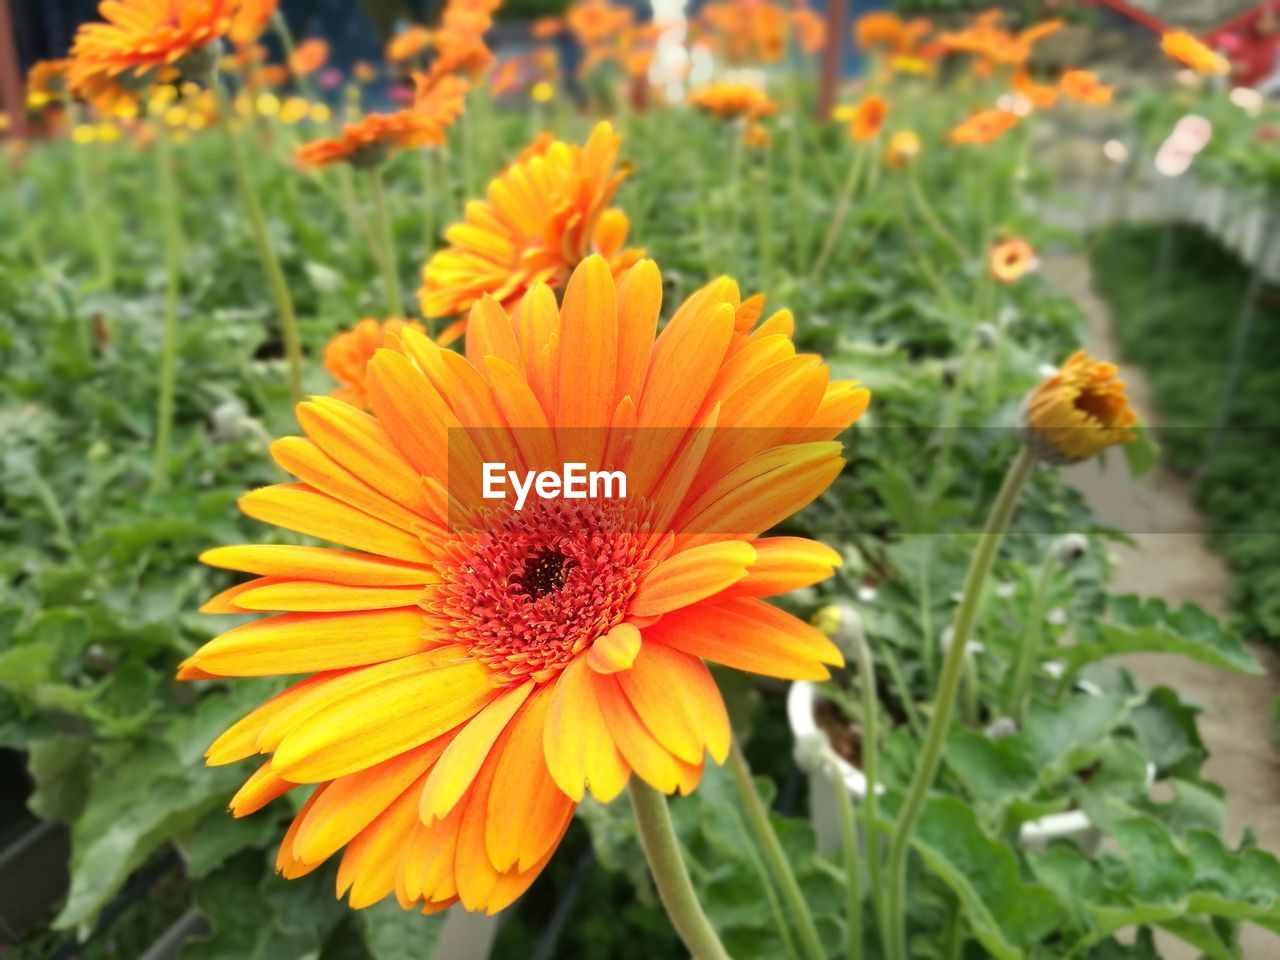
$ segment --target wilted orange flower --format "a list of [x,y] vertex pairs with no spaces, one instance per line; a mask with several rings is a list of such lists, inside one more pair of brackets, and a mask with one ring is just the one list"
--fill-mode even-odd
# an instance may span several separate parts
[[366,387],[366,368],[370,360],[380,348],[400,349],[401,343],[400,336],[406,327],[425,335],[424,327],[416,321],[391,318],[380,322],[372,318],[364,318],[350,329],[335,335],[326,346],[323,355],[323,364],[326,370],[341,386],[330,395],[363,410],[370,407]]
[[238,0],[235,14],[227,35],[233,44],[240,48],[250,47],[256,43],[270,23],[277,9],[277,0]]
[[1080,461],[1093,456],[1110,446],[1129,442],[1135,439],[1136,414],[1130,407],[1116,365],[1092,359],[1082,349],[1071,356],[1056,373],[1044,380],[1029,396],[1023,415],[1023,433],[1030,450],[1045,461],[1059,464]]
[[1226,58],[1216,52],[1194,36],[1185,30],[1175,30],[1161,35],[1161,48],[1167,55],[1199,73],[1210,75],[1220,75],[1228,72],[1229,64]]
[[385,54],[386,60],[393,63],[402,63],[420,56],[429,48],[432,42],[432,35],[431,31],[420,25],[415,24],[410,26],[390,39],[386,45]]
[[344,162],[361,167],[375,166],[385,161],[393,150],[438,145],[444,142],[446,131],[464,110],[467,81],[457,76],[445,75],[433,80],[419,73],[415,78],[418,89],[414,104],[411,108],[388,114],[367,114],[356,121],[345,125],[338,137],[316,141],[302,145],[296,155],[300,165],[315,166]]
[[739,117],[758,118],[774,114],[778,106],[761,90],[748,84],[720,82],[707,85],[691,93],[688,101],[693,105],[725,120]]
[[1002,283],[1014,283],[1035,266],[1036,262],[1034,251],[1030,244],[1022,238],[1012,238],[991,247],[989,265],[993,278]]
[[1093,73],[1083,70],[1070,70],[1063,73],[1060,79],[1062,93],[1071,99],[1084,104],[1098,106],[1107,104],[1112,100],[1113,88],[1101,83]]
[[878,136],[888,113],[888,105],[879,95],[870,95],[860,102],[854,110],[850,123],[850,135],[855,141],[866,142]]
[[920,139],[915,132],[908,130],[902,130],[894,133],[891,137],[884,153],[884,164],[893,169],[903,169],[910,165],[919,155],[921,148]]
[[544,137],[489,184],[487,200],[468,203],[464,222],[450,226],[444,235],[450,245],[434,254],[424,266],[420,296],[424,317],[458,316],[487,294],[506,306],[516,303],[537,282],[561,288],[574,267],[593,252],[601,254],[618,277],[644,255],[640,250],[624,248],[629,223],[623,211],[608,206],[627,173],[614,168],[621,139],[607,122],[599,123],[583,147]]
[[950,141],[955,144],[984,144],[992,142],[1017,124],[1018,116],[1009,110],[991,109],[982,111],[969,117],[951,131],[949,137]]
[[82,90],[97,96],[103,93],[108,81],[125,86],[135,85],[146,75],[152,79],[167,79],[178,74],[186,61],[226,34],[231,27],[240,0],[103,0],[98,10],[106,22],[83,23],[76,33],[71,52],[71,84],[78,94]]
[[[212,598],[205,612],[278,614],[234,628],[202,646],[180,667],[181,679],[308,674],[234,724],[206,752],[210,765],[266,755],[230,804],[243,817],[301,784],[318,784],[284,835],[276,866],[288,879],[304,875],[341,851],[337,890],[357,909],[394,895],[402,907],[433,912],[459,901],[468,910],[496,913],[519,897],[547,865],[586,791],[603,803],[618,797],[633,775],[666,794],[696,789],[707,756],[721,763],[732,745],[728,714],[706,661],[783,679],[822,679],[842,655],[820,631],[761,599],[823,581],[841,563],[838,553],[812,540],[761,535],[819,496],[843,468],[838,436],[865,411],[869,394],[852,381],[833,381],[818,357],[795,354],[786,310],[758,324],[762,298],[741,299],[736,283],[721,277],[686,301],[655,339],[663,285],[656,265],[644,260],[618,285],[607,262],[592,256],[574,271],[559,307],[550,288],[535,284],[512,316],[490,298],[473,307],[464,355],[443,349],[415,330],[402,330],[399,351],[379,350],[366,367],[371,415],[326,397],[296,408],[305,436],[278,440],[271,453],[299,481],[251,491],[239,504],[253,518],[338,546],[232,545],[206,551],[204,563],[257,576]],[[480,462],[496,456],[522,470],[562,470],[569,450],[591,470],[618,469],[627,477],[626,498],[534,499],[517,511],[510,495],[479,508]]]
[[290,69],[295,76],[306,76],[318,70],[327,63],[330,51],[329,45],[325,40],[318,38],[308,38],[299,43],[290,56],[288,61]]
[[1026,70],[1022,69],[1017,72],[1014,77],[1014,89],[1023,95],[1035,108],[1047,108],[1052,106],[1057,102],[1059,95],[1058,85],[1037,83]]

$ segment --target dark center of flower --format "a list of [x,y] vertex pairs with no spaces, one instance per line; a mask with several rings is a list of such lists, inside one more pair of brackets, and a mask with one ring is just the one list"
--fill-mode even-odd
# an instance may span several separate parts
[[530,597],[535,599],[563,587],[569,572],[578,564],[557,551],[547,548],[543,548],[525,559],[522,572],[513,578],[513,584],[519,587]]
[[1074,407],[1099,423],[1104,425],[1109,423],[1115,405],[1112,397],[1087,389],[1080,392],[1073,402]]

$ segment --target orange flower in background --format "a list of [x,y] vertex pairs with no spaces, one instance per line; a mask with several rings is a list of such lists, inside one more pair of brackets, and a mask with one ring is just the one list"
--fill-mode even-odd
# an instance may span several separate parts
[[1015,90],[1025,96],[1032,105],[1037,108],[1047,108],[1053,106],[1058,100],[1060,93],[1058,85],[1037,83],[1024,68],[1015,74],[1013,84]]
[[[608,122],[600,122],[582,147],[542,136],[488,186],[487,199],[468,202],[464,222],[451,225],[444,234],[449,246],[435,253],[424,266],[420,296],[424,317],[441,317],[462,315],[486,295],[509,307],[520,299],[530,287],[541,282],[560,289],[576,265],[594,252],[602,255],[616,276],[621,276],[643,256],[643,251],[624,248],[629,222],[623,211],[608,206],[628,172],[615,169],[620,139]],[[465,325],[460,323],[441,336],[445,343]]]
[[878,136],[888,113],[888,105],[882,98],[872,94],[859,103],[853,112],[849,128],[851,137],[857,142],[866,142]]
[[1136,438],[1137,415],[1129,405],[1123,382],[1117,378],[1118,370],[1114,364],[1095,360],[1081,350],[1071,356],[1058,371],[1043,381],[1029,396],[1023,413],[1023,435],[1031,451],[1048,462],[1059,464],[1075,462],[1090,458],[1110,446],[1131,442]]
[[354,63],[352,70],[352,74],[355,80],[360,84],[367,85],[373,83],[377,78],[378,74],[377,67],[367,61],[359,60]]
[[789,15],[793,35],[797,45],[802,52],[812,55],[818,52],[825,46],[826,36],[826,26],[824,18],[807,6],[798,6],[790,11]]
[[231,42],[240,49],[255,45],[271,22],[277,10],[277,0],[238,0],[236,13],[227,34]]
[[607,0],[579,0],[568,9],[565,18],[565,23],[581,45],[588,50],[607,43],[615,38],[617,34],[631,26],[634,16],[630,8],[623,6],[615,6]]
[[[535,284],[512,315],[488,298],[473,308],[463,356],[408,328],[396,350],[378,350],[366,369],[370,414],[325,397],[296,408],[305,435],[278,440],[271,453],[299,481],[254,490],[239,501],[244,513],[337,546],[248,545],[211,548],[202,561],[257,577],[214,596],[205,612],[276,614],[232,629],[202,646],[180,667],[180,678],[306,675],[229,728],[206,752],[211,765],[259,756],[259,766],[229,804],[242,817],[302,784],[317,784],[284,836],[276,866],[286,878],[299,877],[339,854],[338,893],[359,909],[393,894],[402,907],[430,913],[459,901],[467,910],[496,913],[522,895],[549,861],[585,793],[609,803],[634,776],[668,794],[695,790],[707,758],[722,763],[732,744],[727,710],[705,661],[783,679],[823,679],[843,658],[823,633],[762,599],[824,581],[841,562],[838,553],[812,540],[761,535],[818,497],[843,469],[839,435],[865,411],[869,394],[852,381],[833,381],[818,357],[796,354],[786,310],[760,323],[761,298],[741,299],[736,283],[721,277],[689,298],[655,338],[663,287],[656,265],[643,261],[618,285],[607,262],[594,256],[575,269],[559,306],[550,288]],[[497,455],[531,469],[553,469],[588,426],[588,470],[616,463],[628,478],[627,499],[540,500],[516,511],[510,497],[470,510],[480,478],[459,466]],[[494,451],[513,423],[528,440]]]
[[764,91],[745,83],[721,83],[710,84],[692,92],[689,97],[690,104],[723,119],[744,117],[756,119],[770,115],[777,111],[777,106]]
[[1017,115],[1010,111],[999,109],[992,109],[982,111],[969,117],[953,129],[948,136],[953,144],[986,144],[994,141],[1017,124]]
[[495,59],[483,38],[492,24],[492,14],[499,4],[490,0],[449,0],[443,12],[440,28],[434,33],[435,58],[430,67],[430,76],[434,78],[450,74],[462,74],[474,80],[490,69]]
[[948,51],[973,54],[979,58],[980,72],[987,72],[994,66],[1017,66],[1027,63],[1037,43],[1061,29],[1063,22],[1058,20],[1046,21],[1032,26],[1015,35],[999,26],[1002,14],[998,11],[989,11],[975,19],[974,23],[962,30],[944,33],[938,39]]
[[1166,55],[1201,74],[1210,75],[1221,75],[1229,72],[1229,61],[1184,29],[1164,33],[1161,38],[1161,47]]
[[876,11],[859,17],[854,26],[854,41],[861,50],[883,49],[893,51],[903,50],[906,31],[906,25],[902,19],[893,13]]
[[556,16],[543,16],[532,22],[530,29],[530,36],[536,39],[549,39],[560,35],[565,29],[565,22],[563,18]]
[[226,34],[232,27],[239,0],[103,0],[98,10],[106,22],[85,23],[78,28],[71,50],[70,82],[77,93],[84,91],[87,99],[103,95],[112,83],[128,87],[147,77],[151,79],[169,79],[178,75],[184,63]]
[[1101,83],[1093,73],[1083,70],[1070,70],[1063,73],[1060,79],[1061,92],[1071,99],[1084,104],[1098,106],[1109,104],[1112,98],[1113,88]]
[[389,40],[385,50],[385,59],[392,63],[403,63],[417,58],[430,48],[432,41],[432,35],[431,31],[420,25],[415,24],[408,27]]
[[892,169],[904,169],[914,162],[920,154],[921,144],[919,137],[915,132],[908,130],[902,130],[894,133],[891,137],[884,153],[884,164]]
[[289,68],[295,76],[306,76],[318,70],[326,64],[329,58],[330,46],[325,40],[318,38],[308,38],[299,43],[288,58]]
[[438,145],[444,142],[447,129],[464,111],[468,82],[459,77],[448,75],[433,80],[422,74],[414,76],[418,89],[414,104],[411,108],[388,114],[368,114],[344,126],[339,136],[303,144],[295,154],[299,163],[305,166],[320,166],[343,161],[359,167],[375,166],[386,160],[393,150]]
[[765,0],[721,0],[702,6],[695,24],[701,36],[728,62],[737,65],[748,63],[775,63],[785,55],[788,38],[794,30],[799,31],[805,29],[803,25],[798,25],[793,15],[801,11],[789,11]]
[[757,150],[763,150],[769,148],[772,143],[772,138],[768,129],[764,124],[757,121],[749,121],[743,132],[743,142],[746,147]]
[[69,75],[72,62],[68,59],[40,60],[29,69],[26,80],[27,106],[33,108],[64,102],[69,96]]
[[989,265],[992,276],[999,282],[1007,284],[1015,282],[1036,266],[1036,259],[1034,251],[1030,244],[1022,238],[1012,238],[992,246],[989,258]]
[[399,350],[401,343],[400,336],[406,327],[425,335],[426,331],[420,323],[396,318],[379,321],[372,318],[364,318],[353,327],[334,336],[325,347],[322,365],[341,386],[330,395],[360,409],[368,409],[369,403],[366,385],[366,366],[377,350],[385,348]]

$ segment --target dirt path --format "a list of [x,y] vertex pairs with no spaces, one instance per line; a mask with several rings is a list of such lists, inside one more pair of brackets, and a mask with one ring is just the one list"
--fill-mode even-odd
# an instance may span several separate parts
[[[1146,684],[1168,684],[1204,708],[1198,727],[1211,756],[1204,768],[1205,775],[1226,789],[1226,839],[1235,844],[1246,826],[1252,829],[1262,847],[1280,856],[1280,751],[1272,745],[1273,701],[1280,688],[1280,656],[1274,648],[1253,647],[1253,652],[1268,671],[1263,677],[1231,674],[1179,657],[1157,655],[1130,658],[1125,664]],[[1068,478],[1105,520],[1133,534],[1134,546],[1115,546],[1118,565],[1113,583],[1115,590],[1162,597],[1174,607],[1189,600],[1216,614],[1224,614],[1231,580],[1225,561],[1207,549],[1199,532],[1204,523],[1193,505],[1187,483],[1161,468],[1134,484],[1122,468],[1104,471],[1093,461],[1067,471]],[[1109,310],[1092,291],[1088,262],[1078,254],[1050,257],[1043,266],[1046,276],[1080,305],[1089,319],[1087,346],[1097,356],[1115,358],[1120,354],[1111,331]],[[1275,960],[1280,957],[1280,937],[1249,925],[1241,938],[1247,960]],[[1124,379],[1134,406],[1149,419],[1154,409],[1143,372],[1122,364]],[[1161,952],[1172,960],[1197,957],[1199,953],[1179,942],[1161,943]]]

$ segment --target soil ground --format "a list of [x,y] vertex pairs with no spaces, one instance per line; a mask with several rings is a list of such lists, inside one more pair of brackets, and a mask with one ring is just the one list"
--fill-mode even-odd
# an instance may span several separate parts
[[[1227,673],[1178,656],[1156,655],[1130,658],[1126,664],[1144,683],[1170,685],[1204,708],[1198,726],[1210,756],[1203,773],[1227,791],[1226,840],[1237,843],[1246,825],[1254,831],[1260,846],[1280,856],[1280,752],[1273,740],[1273,704],[1280,689],[1280,650],[1254,645],[1253,652],[1267,672],[1259,677]],[[1116,546],[1115,592],[1160,596],[1173,607],[1189,600],[1218,615],[1225,614],[1231,576],[1224,560],[1207,548],[1200,532],[1204,522],[1193,505],[1187,482],[1159,467],[1137,484],[1128,480],[1127,471],[1115,463],[1106,472],[1097,460],[1067,470],[1068,478],[1107,522],[1132,533],[1133,546]],[[1087,259],[1075,254],[1049,257],[1042,267],[1047,277],[1081,306],[1090,321],[1086,346],[1095,356],[1118,358],[1108,307],[1093,293]],[[1249,960],[1280,959],[1280,936],[1249,925],[1241,936],[1244,955]],[[1120,364],[1132,404],[1149,422],[1158,420],[1142,371]],[[1161,940],[1161,953],[1172,960],[1197,957],[1199,952],[1178,941]]]

